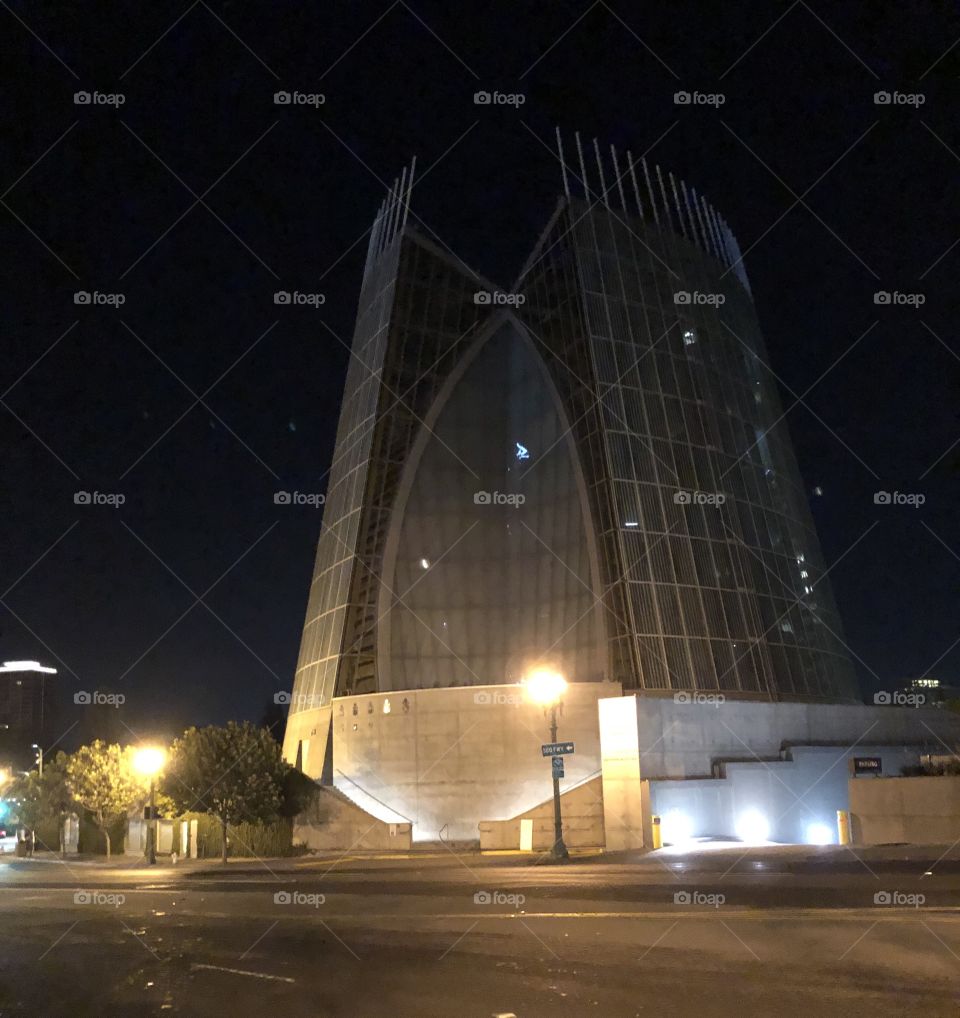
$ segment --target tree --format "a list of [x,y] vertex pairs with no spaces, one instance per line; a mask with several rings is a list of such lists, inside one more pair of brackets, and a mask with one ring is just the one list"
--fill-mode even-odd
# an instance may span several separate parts
[[267,730],[245,722],[241,724],[230,722],[224,727],[189,728],[174,744],[161,787],[182,812],[197,810],[217,817],[221,823],[223,864],[227,863],[227,826],[247,822],[268,821],[278,817],[282,805],[285,774],[291,768],[282,760],[280,747]]
[[73,809],[74,801],[68,785],[67,768],[69,759],[66,753],[60,751],[44,761],[43,775],[36,771],[30,771],[18,780],[11,792],[11,797],[16,800],[20,823],[34,830],[45,821],[57,819],[59,831],[59,850],[63,852],[63,815]]
[[123,749],[118,745],[95,740],[92,744],[82,747],[71,756],[67,765],[67,785],[73,798],[88,812],[104,836],[107,856],[111,856],[111,843],[108,828],[127,815],[131,808],[144,801],[147,793],[145,784],[134,770],[132,762],[132,748]]

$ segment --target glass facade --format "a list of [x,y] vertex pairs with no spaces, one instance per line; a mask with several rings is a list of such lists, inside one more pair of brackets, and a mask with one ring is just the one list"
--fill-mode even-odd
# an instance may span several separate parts
[[610,679],[649,694],[695,690],[764,699],[859,699],[840,626],[745,276],[732,235],[710,206],[669,178],[676,201],[654,205],[654,189],[635,211],[567,193],[507,297],[386,210],[389,229],[375,233],[365,277],[291,710],[327,704],[333,695],[442,686],[517,682],[527,664],[548,658],[575,680]]

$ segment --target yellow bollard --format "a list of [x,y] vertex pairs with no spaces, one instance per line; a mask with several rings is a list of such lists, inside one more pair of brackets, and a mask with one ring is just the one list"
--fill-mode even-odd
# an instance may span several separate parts
[[850,816],[849,811],[843,810],[837,810],[838,841],[840,845],[848,845],[851,843],[850,832]]
[[662,848],[662,841],[661,818],[659,815],[652,815],[652,833],[653,849],[656,850]]

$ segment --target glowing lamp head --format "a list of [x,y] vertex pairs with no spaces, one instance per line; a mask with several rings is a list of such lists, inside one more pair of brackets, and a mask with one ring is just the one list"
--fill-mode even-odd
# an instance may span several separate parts
[[535,703],[548,706],[559,702],[567,687],[567,682],[559,672],[546,668],[538,668],[529,673],[523,682],[527,698]]
[[133,756],[133,767],[139,773],[146,776],[153,776],[161,771],[166,761],[166,751],[159,747],[145,746],[136,749]]

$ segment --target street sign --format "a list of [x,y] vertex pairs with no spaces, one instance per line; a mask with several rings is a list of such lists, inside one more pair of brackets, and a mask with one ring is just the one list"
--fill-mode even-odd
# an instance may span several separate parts
[[855,776],[868,775],[874,776],[882,774],[882,757],[853,757],[853,771]]
[[552,773],[554,778],[562,778],[565,776],[564,767],[564,760],[562,756],[554,756],[552,759]]
[[574,754],[575,751],[573,742],[556,743],[542,744],[541,749],[543,757],[551,756],[550,757],[568,754]]

